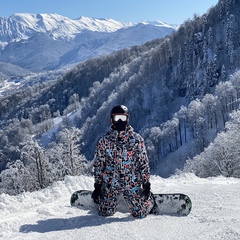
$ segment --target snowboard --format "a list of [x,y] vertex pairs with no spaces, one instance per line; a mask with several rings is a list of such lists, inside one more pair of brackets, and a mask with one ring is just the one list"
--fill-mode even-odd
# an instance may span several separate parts
[[[191,212],[192,204],[191,200],[187,195],[180,193],[167,193],[163,194],[153,194],[155,200],[155,204],[152,211],[153,214],[164,215],[169,215],[186,216]],[[96,208],[96,204],[92,201],[91,194],[92,196],[92,191],[88,190],[79,190],[77,191],[76,191],[72,194],[70,199],[70,203],[72,207],[80,207],[88,209]],[[129,209],[122,195],[119,195],[118,202],[118,211],[121,212],[127,212],[130,210]]]

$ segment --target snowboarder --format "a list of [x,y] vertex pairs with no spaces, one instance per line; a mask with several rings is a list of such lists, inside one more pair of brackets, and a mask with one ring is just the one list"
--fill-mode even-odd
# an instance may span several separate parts
[[149,164],[146,150],[143,138],[137,133],[133,129],[129,124],[129,117],[130,117],[127,106],[119,105],[112,108],[110,118],[112,125],[110,130],[100,138],[96,146],[94,161],[94,178],[95,176],[94,190],[92,196],[93,201],[97,204],[99,215],[106,216],[111,216],[117,211],[117,198],[119,194],[122,194],[133,216],[139,218],[145,218],[151,211],[154,204],[154,200],[151,192],[150,191],[151,185],[149,180],[150,174]]

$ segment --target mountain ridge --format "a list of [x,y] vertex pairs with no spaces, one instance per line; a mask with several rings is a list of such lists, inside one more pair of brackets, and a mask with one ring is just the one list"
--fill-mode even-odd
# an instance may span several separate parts
[[[73,20],[64,16],[57,14],[46,14],[16,13],[7,18],[5,17],[0,17],[0,42],[6,42],[1,40],[3,39],[10,38],[10,41],[22,39],[26,38],[30,35],[32,31],[49,33],[54,39],[63,38],[70,38],[75,36],[75,34],[79,33],[83,30],[87,30],[101,32],[114,32],[122,28],[126,28],[134,26],[140,23],[123,22],[117,21],[110,18],[100,18],[86,17],[82,16],[77,19]],[[177,29],[178,25],[169,25],[160,21],[144,21],[141,23],[162,27]],[[11,33],[11,27],[18,33],[16,34]],[[14,38],[14,36],[22,36],[22,38]],[[8,31],[6,31],[6,27],[8,27]],[[19,34],[19,30],[23,35]]]
[[[160,21],[144,21],[138,24],[121,22],[108,18],[91,18],[83,16],[75,20],[56,14],[42,14],[20,13],[16,13],[9,17],[0,17],[0,62],[11,64],[31,72],[37,72],[47,70],[52,70],[79,63],[93,57],[109,54],[115,51],[131,47],[136,45],[140,45],[157,38],[161,38],[173,32],[178,27],[175,25],[169,25]],[[10,71],[9,77],[12,76]],[[13,70],[13,77],[15,75]]]

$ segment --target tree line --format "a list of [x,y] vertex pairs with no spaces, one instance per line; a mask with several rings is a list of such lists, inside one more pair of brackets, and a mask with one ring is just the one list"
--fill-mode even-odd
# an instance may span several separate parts
[[79,129],[72,127],[65,127],[57,136],[57,142],[47,149],[41,146],[38,141],[33,139],[28,134],[28,140],[22,141],[18,147],[19,153],[15,161],[8,161],[5,170],[1,171],[0,176],[0,193],[17,194],[27,191],[32,191],[42,189],[56,181],[63,180],[66,175],[73,175],[89,174],[90,172],[89,164],[86,159],[81,153],[81,145],[79,141],[81,134]]

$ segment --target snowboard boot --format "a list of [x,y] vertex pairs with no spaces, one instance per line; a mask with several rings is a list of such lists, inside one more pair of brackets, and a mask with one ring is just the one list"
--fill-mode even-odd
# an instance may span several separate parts
[[149,213],[150,214],[155,214],[156,213],[157,205],[155,201],[155,197],[154,197],[153,193],[151,193],[150,198],[151,199],[153,204],[152,203],[152,207]]

